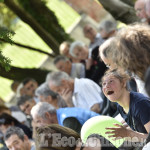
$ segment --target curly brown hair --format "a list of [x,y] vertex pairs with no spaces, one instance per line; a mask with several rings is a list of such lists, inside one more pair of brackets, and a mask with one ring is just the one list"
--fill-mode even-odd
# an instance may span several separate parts
[[119,66],[125,70],[127,70],[134,73],[139,76],[143,81],[144,79],[144,75],[146,71],[150,64],[150,28],[148,25],[142,24],[132,24],[121,30],[117,34],[115,41],[115,46],[117,51],[118,51],[117,55],[113,55],[112,59],[114,63],[115,63]]

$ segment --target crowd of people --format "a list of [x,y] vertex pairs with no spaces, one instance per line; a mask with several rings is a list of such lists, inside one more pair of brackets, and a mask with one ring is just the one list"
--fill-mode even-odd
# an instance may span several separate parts
[[[11,87],[16,94],[13,102],[16,106],[6,107],[2,101],[0,107],[0,143],[4,146],[0,149],[7,150],[80,150],[103,150],[108,149],[113,150],[120,149],[125,150],[140,149],[146,150],[150,149],[150,97],[150,86],[149,82],[150,74],[150,23],[150,0],[136,0],[135,5],[136,14],[141,20],[141,22],[132,24],[118,30],[116,23],[109,20],[102,21],[97,31],[91,24],[86,24],[83,28],[84,36],[90,40],[90,44],[86,45],[81,41],[76,41],[72,42],[64,41],[60,46],[60,55],[55,58],[53,62],[58,71],[52,71],[45,77],[45,82],[40,85],[34,79],[29,77],[24,79],[21,83],[16,80]],[[105,115],[115,118],[120,115],[121,117],[120,121],[123,125],[117,124],[106,127],[106,138],[97,133],[91,133],[84,144],[80,134],[84,129],[83,125],[89,118]],[[124,143],[119,147],[115,147],[109,140],[110,138],[114,140],[124,139]]]

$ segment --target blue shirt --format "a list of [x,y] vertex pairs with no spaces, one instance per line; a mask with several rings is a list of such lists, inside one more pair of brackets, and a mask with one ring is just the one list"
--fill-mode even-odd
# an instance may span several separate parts
[[147,132],[144,126],[146,124],[150,121],[150,98],[147,97],[140,93],[134,92],[130,92],[130,101],[129,110],[128,114],[125,113],[122,107],[118,104],[118,110],[121,115],[130,127],[135,131],[137,131],[143,133],[147,133]]
[[63,127],[63,122],[66,118],[73,117],[77,119],[80,123],[82,125],[89,119],[95,116],[96,116],[100,115],[96,113],[95,112],[80,108],[72,107],[68,107],[66,108],[61,108],[57,109],[57,117],[59,125],[62,125]]

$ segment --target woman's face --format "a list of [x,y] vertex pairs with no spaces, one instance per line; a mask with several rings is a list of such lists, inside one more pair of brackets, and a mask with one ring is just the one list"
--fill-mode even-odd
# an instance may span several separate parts
[[114,102],[118,102],[123,94],[123,93],[126,89],[125,85],[125,81],[122,81],[122,83],[119,79],[112,75],[109,75],[105,77],[104,78],[102,82],[102,89],[104,94],[110,101]]
[[85,60],[88,59],[88,49],[85,47],[75,47],[74,50],[74,54],[77,58],[81,60]]
[[100,56],[102,60],[108,68],[112,69],[116,69],[118,67],[116,65],[110,58],[106,58],[103,54],[102,50],[100,50]]

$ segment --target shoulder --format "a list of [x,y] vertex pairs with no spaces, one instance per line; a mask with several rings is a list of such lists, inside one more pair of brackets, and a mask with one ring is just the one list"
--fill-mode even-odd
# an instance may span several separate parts
[[141,102],[147,100],[145,101],[150,101],[150,98],[140,93],[136,92],[130,92],[130,100],[135,102],[136,103]]
[[81,78],[79,79],[75,78],[75,84],[78,84],[82,86],[86,86],[83,88],[95,88],[95,87],[100,89],[99,85],[93,81],[89,79],[85,78]]
[[[133,109],[134,113],[137,112],[143,111],[149,109],[150,109],[150,101],[149,97],[147,97],[144,95],[140,93],[135,92],[131,92],[130,94],[131,98],[131,106]],[[143,108],[142,110],[140,109]]]

